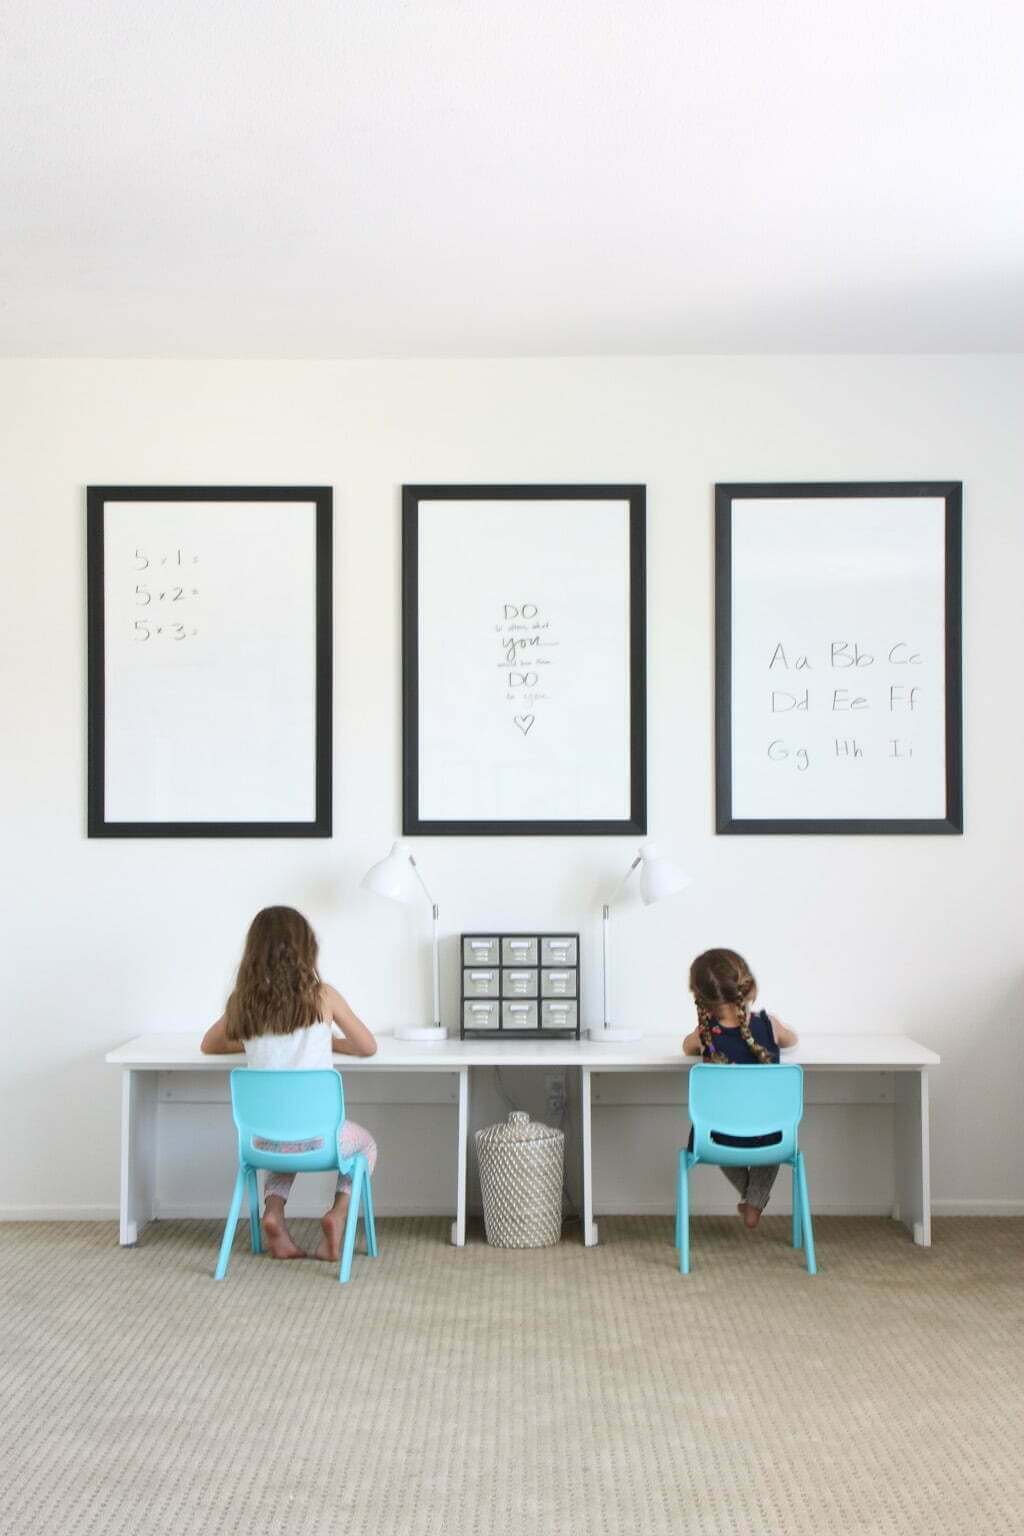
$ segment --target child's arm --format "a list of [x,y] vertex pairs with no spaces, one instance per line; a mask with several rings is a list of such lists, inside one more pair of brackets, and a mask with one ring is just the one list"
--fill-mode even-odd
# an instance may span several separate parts
[[373,1034],[354,1012],[346,1001],[337,990],[325,983],[323,988],[325,1008],[334,1022],[342,1032],[342,1038],[333,1032],[332,1048],[335,1053],[367,1058],[376,1053],[377,1043]]
[[703,1048],[698,1029],[685,1037],[682,1048],[684,1055],[698,1057],[702,1055]]
[[244,1045],[242,1041],[229,1038],[226,1032],[226,1022],[223,1014],[205,1033],[201,1042],[200,1048],[203,1054],[237,1054],[244,1052]]
[[780,1048],[790,1048],[798,1044],[798,1036],[796,1032],[790,1029],[777,1017],[773,1015],[769,1015],[775,1041]]

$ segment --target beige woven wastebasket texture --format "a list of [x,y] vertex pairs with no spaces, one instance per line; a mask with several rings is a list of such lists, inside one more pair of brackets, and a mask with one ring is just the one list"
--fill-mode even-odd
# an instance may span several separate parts
[[531,1120],[526,1111],[511,1112],[506,1121],[475,1132],[487,1242],[493,1246],[508,1248],[541,1247],[557,1243],[561,1237],[564,1158],[564,1132]]

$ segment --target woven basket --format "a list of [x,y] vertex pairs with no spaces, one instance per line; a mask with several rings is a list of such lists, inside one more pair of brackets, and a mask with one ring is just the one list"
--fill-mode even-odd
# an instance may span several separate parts
[[562,1131],[531,1121],[527,1112],[517,1111],[510,1114],[507,1121],[476,1132],[476,1139],[487,1242],[493,1246],[508,1248],[531,1248],[556,1244],[561,1237],[564,1157],[564,1135]]

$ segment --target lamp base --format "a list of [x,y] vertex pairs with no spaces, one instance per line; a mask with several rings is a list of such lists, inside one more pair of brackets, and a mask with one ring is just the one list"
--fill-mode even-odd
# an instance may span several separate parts
[[394,1036],[396,1040],[429,1044],[434,1043],[441,1043],[447,1040],[448,1034],[446,1027],[440,1025],[436,1026],[404,1026],[395,1029]]
[[592,1042],[613,1044],[635,1042],[643,1038],[642,1031],[634,1029],[613,1027],[592,1027],[587,1030],[587,1036]]

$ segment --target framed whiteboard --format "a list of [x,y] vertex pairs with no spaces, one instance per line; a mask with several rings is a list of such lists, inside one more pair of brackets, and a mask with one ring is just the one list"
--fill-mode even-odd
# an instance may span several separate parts
[[325,487],[89,487],[87,491],[88,627],[88,832],[90,837],[327,837],[331,834],[332,491]]
[[722,833],[960,833],[963,829],[961,693],[961,484],[955,481],[827,484],[723,484],[716,486],[716,662],[717,830]]
[[636,485],[564,486],[404,486],[403,490],[403,830],[410,835],[620,835],[646,831],[645,487]]

